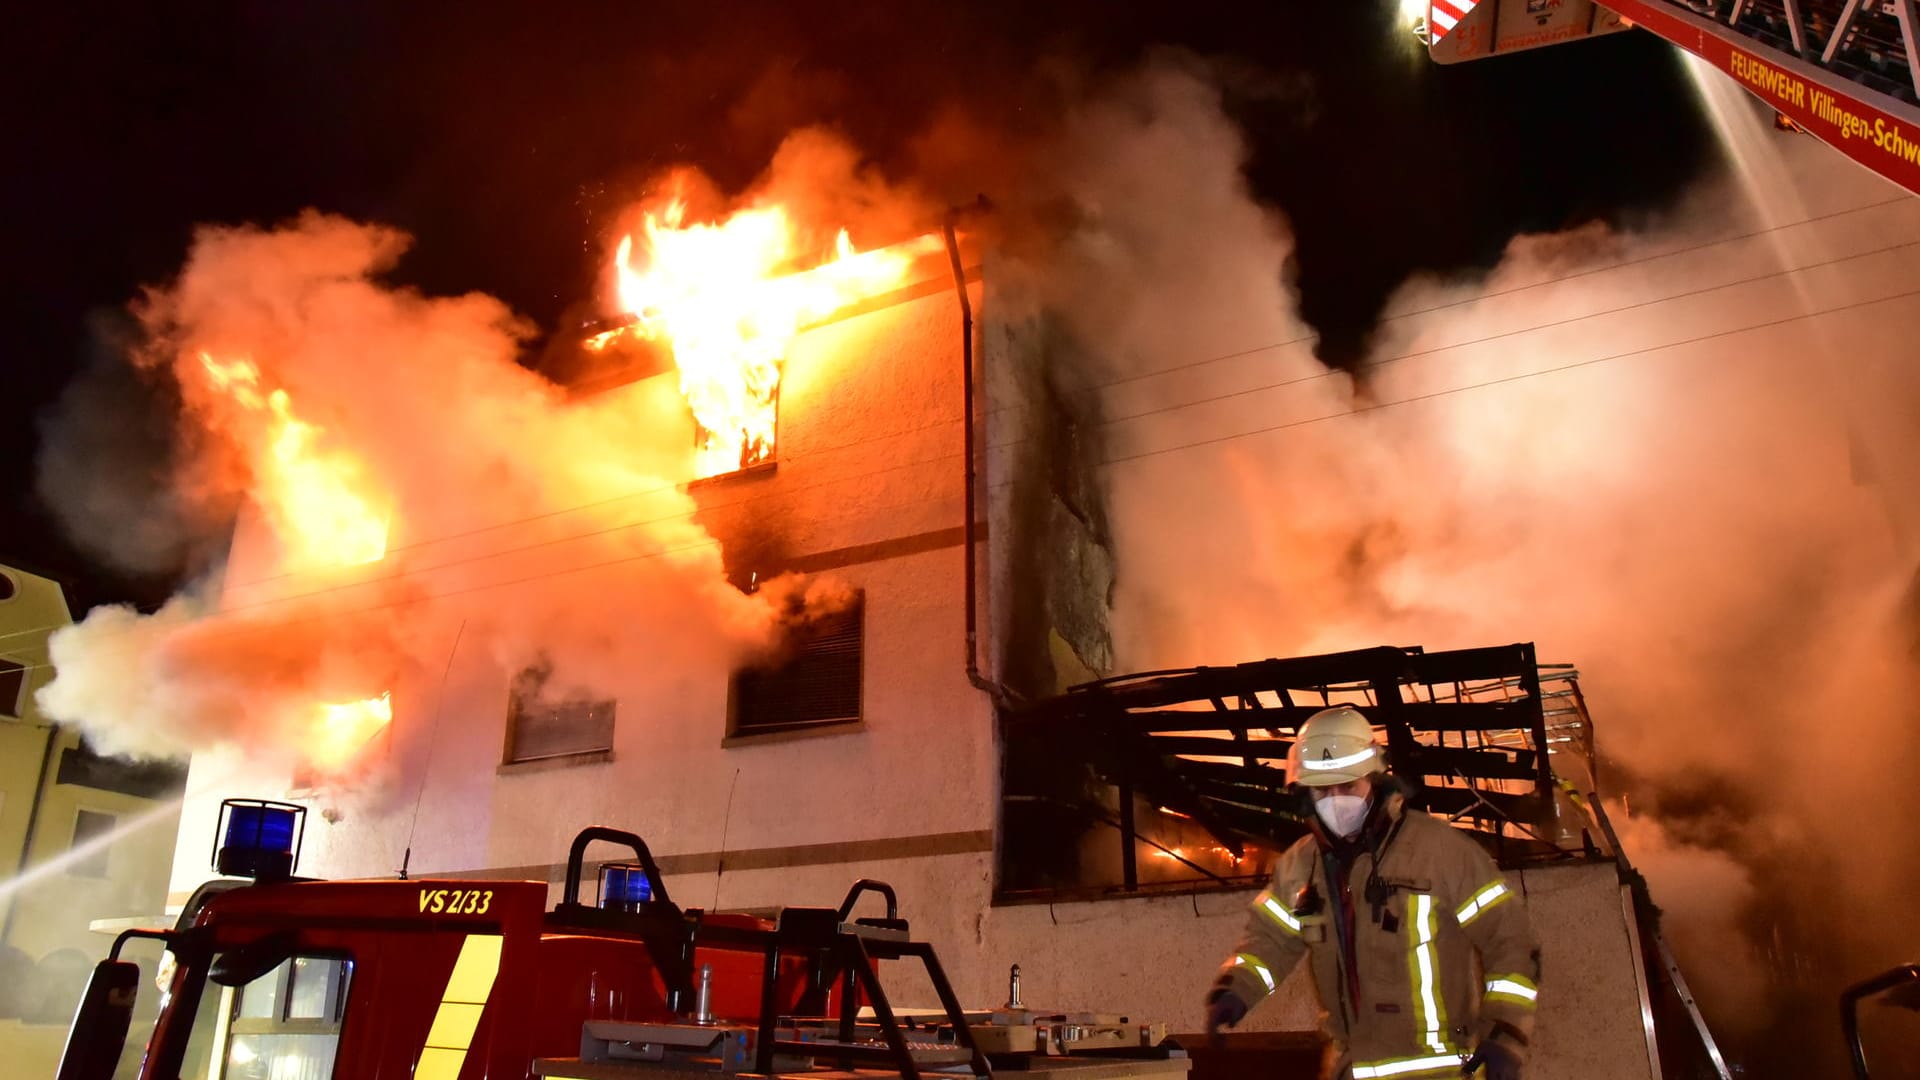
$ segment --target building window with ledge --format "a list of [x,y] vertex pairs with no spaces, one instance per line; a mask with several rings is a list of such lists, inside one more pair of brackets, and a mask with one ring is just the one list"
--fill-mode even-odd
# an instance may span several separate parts
[[[70,876],[103,879],[109,874],[109,844],[104,839],[111,834],[116,824],[115,815],[82,809],[77,812],[71,847],[76,857],[66,870]],[[84,850],[91,844],[96,845],[90,850]]]
[[523,670],[514,681],[509,700],[505,762],[511,764],[609,752],[612,748],[616,706],[615,700],[580,697],[553,698],[548,691],[551,665],[541,664]]
[[730,739],[821,730],[860,724],[863,717],[864,596],[858,596],[844,609],[813,620],[792,631],[784,649],[767,663],[740,671],[731,685],[728,733]]
[[27,668],[24,664],[0,658],[0,718],[20,719],[24,713],[23,696]]

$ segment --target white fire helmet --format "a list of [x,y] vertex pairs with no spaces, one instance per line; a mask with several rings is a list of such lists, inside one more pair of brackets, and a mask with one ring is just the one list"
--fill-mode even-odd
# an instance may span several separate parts
[[1385,770],[1384,748],[1374,740],[1372,725],[1357,708],[1344,705],[1319,710],[1302,724],[1287,760],[1287,781],[1307,787],[1324,787],[1350,782]]

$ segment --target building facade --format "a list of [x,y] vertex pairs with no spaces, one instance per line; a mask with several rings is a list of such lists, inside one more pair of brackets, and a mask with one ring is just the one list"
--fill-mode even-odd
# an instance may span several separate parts
[[[1203,993],[1240,931],[1252,889],[1193,890],[1090,901],[996,903],[1002,835],[1000,709],[1109,671],[1113,659],[1107,605],[1115,571],[1090,449],[1070,392],[1055,378],[1071,345],[1043,318],[1000,317],[978,267],[968,274],[964,306],[942,257],[905,287],[803,333],[785,358],[775,461],[693,486],[701,523],[723,546],[729,578],[745,586],[788,570],[829,576],[854,590],[858,602],[813,632],[783,667],[759,673],[713,669],[663,672],[617,700],[543,702],[536,673],[507,671],[482,651],[462,651],[457,617],[431,629],[449,648],[445,674],[393,691],[392,747],[403,794],[383,803],[349,804],[285,776],[276,791],[235,783],[223,763],[195,758],[169,899],[177,906],[207,874],[207,846],[223,796],[288,797],[311,807],[301,873],[334,877],[534,878],[558,888],[570,838],[588,824],[633,830],[647,839],[680,905],[726,909],[835,904],[857,878],[890,881],[917,936],[933,942],[964,1001],[1003,1002],[1010,965],[1020,964],[1027,1002],[1164,1020],[1180,1031],[1198,1028]],[[1587,1053],[1593,1065],[1554,1075],[1626,1077],[1647,1069],[1627,965],[1608,977],[1550,998],[1548,1018],[1566,1016],[1567,1061]],[[1622,960],[1627,949],[1618,882],[1611,869],[1544,872],[1527,883],[1542,918],[1615,938],[1569,945]],[[1310,1029],[1316,1020],[1306,983],[1297,978],[1256,1019],[1263,1029]],[[670,372],[596,388],[670,405],[678,392]],[[245,581],[251,552],[266,542],[243,523],[229,573]]]

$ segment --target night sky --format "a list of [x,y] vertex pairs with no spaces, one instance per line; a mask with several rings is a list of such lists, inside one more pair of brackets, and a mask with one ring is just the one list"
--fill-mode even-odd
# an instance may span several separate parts
[[[276,222],[308,207],[399,225],[418,239],[396,278],[432,292],[487,291],[549,328],[565,309],[590,297],[608,220],[660,166],[692,160],[725,185],[745,185],[791,127],[830,122],[897,176],[926,154],[920,141],[933,119],[954,109],[1013,133],[1045,124],[1062,70],[1088,77],[1129,68],[1160,49],[1183,48],[1214,61],[1254,148],[1254,190],[1293,222],[1304,316],[1321,332],[1323,360],[1352,363],[1383,300],[1411,271],[1489,268],[1512,234],[1636,216],[1667,204],[1712,162],[1714,142],[1672,48],[1641,32],[1444,69],[1400,43],[1391,0],[1272,1],[1256,5],[1059,3],[536,3],[475,0],[457,5],[285,1],[244,5],[16,5],[5,50],[6,94],[4,419],[0,419],[0,557],[64,579],[77,612],[101,600],[159,601],[173,582],[124,578],[74,552],[31,493],[37,421],[97,343],[102,317],[177,270],[196,222]],[[935,185],[958,199],[971,195],[969,176],[941,175]]]

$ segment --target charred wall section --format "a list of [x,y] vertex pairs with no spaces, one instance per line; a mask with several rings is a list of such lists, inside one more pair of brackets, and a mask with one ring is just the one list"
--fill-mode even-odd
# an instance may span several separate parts
[[[1046,317],[1014,321],[988,319],[982,342],[984,401],[981,410],[989,531],[988,653],[997,676],[1020,700],[1051,698],[1068,686],[1111,674],[1114,652],[1110,611],[1116,570],[1091,399],[1069,380],[1072,373],[1087,370],[1071,339]],[[1049,745],[1046,734],[1029,727],[1012,741],[1003,719],[997,741],[1002,773],[995,893],[1067,887],[1085,878],[1090,868],[1081,864],[1115,846],[1098,840],[1115,834],[1099,797],[1102,789],[1075,748]]]
[[990,534],[992,660],[1002,682],[1022,698],[1046,697],[1073,684],[1110,673],[1113,661],[1111,606],[1116,570],[1104,489],[1097,471],[1099,451],[1089,397],[1068,383],[1067,374],[1081,369],[1073,343],[1046,317],[1011,322],[988,320],[983,331],[984,405],[982,423]]

